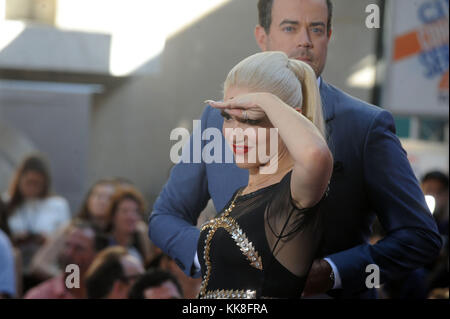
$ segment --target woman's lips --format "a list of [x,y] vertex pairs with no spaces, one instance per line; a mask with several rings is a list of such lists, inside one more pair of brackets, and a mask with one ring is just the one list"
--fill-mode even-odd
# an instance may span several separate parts
[[248,152],[249,151],[249,147],[244,145],[239,145],[233,144],[232,147],[233,145],[233,150],[235,154],[244,154]]

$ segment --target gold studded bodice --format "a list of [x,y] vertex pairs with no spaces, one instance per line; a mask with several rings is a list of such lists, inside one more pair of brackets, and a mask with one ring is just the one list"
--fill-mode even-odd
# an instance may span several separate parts
[[[238,190],[223,211],[215,218],[202,225],[198,248],[199,260],[201,264],[203,278],[199,295],[200,298],[256,298],[261,297],[292,298],[300,296],[303,288],[307,273],[314,256],[318,232],[317,206],[306,210],[301,210],[295,207],[290,199],[290,195],[285,199],[286,190],[290,193],[290,173],[285,176],[281,182],[246,195],[240,195],[242,190]],[[273,236],[281,233],[280,223],[285,216],[284,234],[292,233],[278,241],[276,249],[272,251],[278,238]],[[298,253],[297,249],[302,249],[302,247],[311,246],[302,253]],[[291,255],[296,260],[284,260]],[[290,254],[289,250],[296,250]]]

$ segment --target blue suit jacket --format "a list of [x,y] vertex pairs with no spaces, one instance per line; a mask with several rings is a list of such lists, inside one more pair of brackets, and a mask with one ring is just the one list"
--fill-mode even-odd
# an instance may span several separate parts
[[[438,254],[442,244],[435,222],[429,212],[422,192],[410,166],[407,156],[395,134],[395,126],[391,113],[357,99],[322,81],[320,89],[327,129],[327,140],[334,157],[334,167],[329,194],[322,206],[326,213],[323,245],[318,257],[329,257],[337,266],[342,282],[342,289],[337,294],[343,297],[355,297],[366,290],[367,266],[374,263],[380,267],[381,283],[392,278],[396,278],[433,260]],[[173,258],[186,274],[190,275],[200,230],[194,226],[200,213],[211,198],[218,213],[220,212],[237,188],[247,184],[249,173],[233,164],[202,163],[180,163],[173,167],[170,177],[156,201],[149,222],[149,235],[153,242]],[[200,131],[209,127],[222,128],[223,119],[218,111],[208,106],[202,114]],[[375,214],[388,234],[385,238],[374,245],[367,244]],[[222,136],[223,147],[222,152],[230,152]],[[192,150],[194,143],[188,143],[183,151]],[[202,141],[203,148],[209,141]],[[194,277],[201,275],[197,272]]]

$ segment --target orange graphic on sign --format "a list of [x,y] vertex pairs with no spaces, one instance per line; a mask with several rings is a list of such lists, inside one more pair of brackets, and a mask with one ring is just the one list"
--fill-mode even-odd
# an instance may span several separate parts
[[449,90],[449,71],[447,71],[443,76],[440,82],[439,87],[440,90]]
[[418,33],[416,30],[407,34],[399,36],[395,40],[394,61],[401,60],[410,56],[415,55],[421,52],[422,47],[419,42]]
[[449,35],[448,28],[449,22],[448,18],[443,18],[432,23],[424,25],[418,29],[399,36],[395,39],[394,48],[393,60],[397,61],[416,55],[423,51],[427,51],[445,44],[449,44]]
[[[449,21],[447,16],[446,18],[440,19],[432,23],[426,24],[415,30],[399,36],[395,38],[394,46],[393,59],[395,62],[412,57],[423,52],[425,52],[449,43]],[[449,70],[443,74],[442,78],[439,84],[439,91],[449,91]]]

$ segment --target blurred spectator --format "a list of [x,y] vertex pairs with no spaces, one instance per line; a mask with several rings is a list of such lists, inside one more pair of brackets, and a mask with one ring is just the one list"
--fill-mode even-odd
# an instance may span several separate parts
[[443,238],[443,245],[439,257],[427,266],[428,271],[427,282],[427,289],[429,292],[429,298],[438,298],[443,295],[437,289],[447,289],[447,297],[448,299],[449,276],[449,246],[448,242],[449,226],[449,176],[439,171],[430,171],[423,176],[421,180],[421,186],[425,195],[431,195],[434,199],[435,203],[435,207],[433,212],[433,216],[436,221],[439,230]]
[[[105,231],[109,223],[108,211],[111,197],[117,188],[119,184],[115,179],[101,179],[92,186],[84,199],[77,217],[78,219],[91,222],[99,231]],[[62,227],[57,231],[35,255],[30,266],[30,271],[34,276],[43,280],[56,276],[61,272],[57,261],[58,256],[64,245],[64,237],[68,227]]]
[[[89,223],[77,220],[72,223],[68,229],[64,247],[59,257],[60,264],[63,274],[48,280],[29,291],[25,296],[26,299],[80,299],[86,297],[85,278],[86,271],[94,259],[97,253],[108,245],[108,240],[97,233],[95,228]],[[79,288],[71,288],[66,285],[66,279],[71,273],[66,271],[68,265],[76,265],[79,269]]]
[[182,288],[184,294],[184,298],[189,299],[196,298],[200,290],[201,278],[192,278],[186,275],[180,268],[172,258],[165,254],[161,252],[152,262],[149,267],[167,271],[171,273],[177,280],[180,284]]
[[449,299],[449,288],[437,288],[432,291],[431,292],[428,298],[429,299]]
[[64,198],[50,194],[51,181],[48,168],[43,157],[33,155],[26,158],[19,167],[15,174],[6,197],[7,202],[8,222],[13,238],[17,239],[21,236],[33,235],[40,236],[44,236],[53,232],[60,226],[70,220],[70,210],[67,202]]
[[115,180],[111,179],[101,179],[94,184],[88,192],[86,197],[84,200],[80,210],[77,217],[81,219],[90,221],[102,231],[105,231],[109,223],[108,210],[111,202],[111,198],[119,186],[119,182]]
[[137,280],[131,289],[129,295],[129,299],[179,299],[183,298],[183,292],[181,287],[177,280],[170,272],[158,269],[151,269],[144,275]]
[[[123,177],[119,177],[117,176],[112,179],[117,183],[116,193],[121,189],[127,189],[136,190],[140,196],[142,200],[143,206],[143,210],[140,219],[137,223],[136,228],[136,232],[134,236],[134,240],[137,247],[141,246],[140,250],[141,249],[143,253],[144,261],[144,265],[146,269],[147,266],[155,256],[157,256],[160,250],[157,246],[153,244],[148,235],[148,226],[146,222],[148,218],[145,214],[146,209],[146,205],[142,195],[137,189],[134,183],[130,179]],[[108,216],[111,216],[109,208],[108,210]],[[111,229],[111,223],[108,228]]]
[[14,256],[12,247],[11,243],[9,239],[4,232],[0,228],[0,299],[5,298],[11,298],[16,296],[16,284],[15,280],[16,278],[14,262]]
[[146,266],[150,262],[152,255],[151,243],[146,231],[147,226],[143,219],[144,213],[146,210],[146,204],[141,193],[134,186],[126,186],[118,189],[111,199],[111,204],[109,210],[109,224],[107,230],[110,236],[110,246],[119,245],[127,248],[129,253],[137,258]]
[[440,233],[448,237],[449,229],[449,176],[439,171],[431,171],[424,175],[421,181],[421,186],[423,191],[425,195],[430,195],[434,197],[435,201],[435,208],[433,214],[438,226]]
[[86,281],[87,295],[89,299],[127,299],[129,291],[131,287],[140,275],[144,274],[144,269],[142,263],[128,253],[124,247],[118,246],[112,246],[99,253],[99,254],[93,262],[86,275]]
[[11,233],[11,237],[13,244],[21,250],[25,276],[29,273],[28,269],[32,256],[53,232],[63,225],[69,222],[71,217],[68,203],[64,198],[57,196],[51,196],[50,191],[51,181],[48,168],[44,160],[41,156],[33,155],[26,158],[22,163],[16,172],[10,185],[9,192],[6,197],[8,225]]

